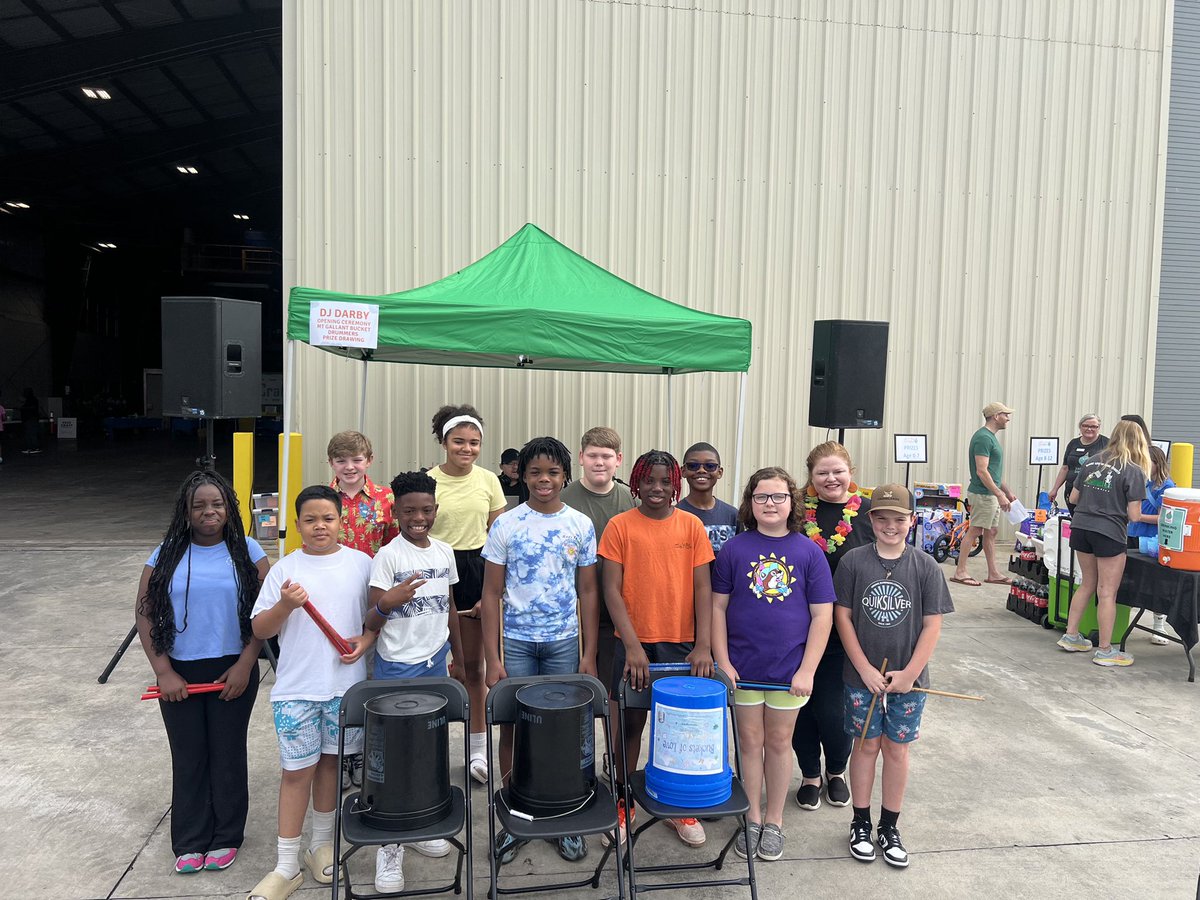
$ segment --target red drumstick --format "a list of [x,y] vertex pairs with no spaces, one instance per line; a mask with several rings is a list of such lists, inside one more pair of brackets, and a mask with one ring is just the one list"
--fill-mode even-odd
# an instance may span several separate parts
[[[185,685],[189,694],[196,694],[218,692],[225,688],[224,683],[200,683]],[[150,685],[140,699],[144,700],[151,699],[161,699],[161,689],[156,685]]]
[[310,601],[306,601],[303,608],[338,651],[340,655],[348,655],[353,653],[354,649],[326,620]]

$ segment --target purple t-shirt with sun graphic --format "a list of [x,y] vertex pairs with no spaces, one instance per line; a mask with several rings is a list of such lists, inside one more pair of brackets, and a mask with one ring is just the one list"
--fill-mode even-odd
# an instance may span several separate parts
[[834,603],[835,597],[829,566],[817,545],[802,533],[791,533],[782,537],[767,537],[756,531],[747,531],[730,538],[722,547],[712,570],[712,588],[715,593],[730,595],[726,615],[730,661],[742,680],[789,684],[802,662],[811,621],[810,604]]

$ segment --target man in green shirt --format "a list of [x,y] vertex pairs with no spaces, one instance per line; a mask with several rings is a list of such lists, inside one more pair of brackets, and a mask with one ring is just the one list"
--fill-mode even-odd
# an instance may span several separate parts
[[979,586],[981,582],[967,574],[966,565],[970,548],[974,547],[979,535],[983,534],[983,548],[987,566],[987,583],[1009,583],[1009,579],[1003,575],[996,565],[995,540],[1002,513],[1007,512],[1016,498],[1003,480],[1003,453],[996,434],[1007,427],[1013,410],[1002,402],[991,402],[983,408],[984,425],[972,436],[969,447],[968,464],[971,473],[967,492],[970,505],[970,523],[960,547],[956,569],[952,581],[971,586]]

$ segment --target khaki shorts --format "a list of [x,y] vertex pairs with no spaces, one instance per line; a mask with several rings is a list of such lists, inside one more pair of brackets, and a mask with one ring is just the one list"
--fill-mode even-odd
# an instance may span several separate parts
[[968,498],[970,505],[970,526],[986,529],[997,528],[1001,521],[1001,511],[998,499],[992,494],[977,494],[969,491]]

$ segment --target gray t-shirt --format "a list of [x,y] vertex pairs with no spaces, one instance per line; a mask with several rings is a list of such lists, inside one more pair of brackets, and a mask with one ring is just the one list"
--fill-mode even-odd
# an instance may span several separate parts
[[693,505],[686,499],[680,499],[675,508],[691,513],[701,520],[707,532],[714,554],[719,553],[723,545],[737,533],[738,508],[715,498],[715,506],[711,509],[702,509]]
[[[932,557],[921,551],[908,546],[899,560],[878,560],[873,543],[847,552],[833,577],[838,606],[849,608],[855,634],[866,657],[878,669],[886,657],[889,671],[896,671],[908,666],[922,630],[924,616],[951,613],[954,608],[943,573]],[[844,681],[852,687],[865,688],[861,678],[847,656],[843,672]],[[920,687],[930,687],[927,666],[913,684]],[[892,569],[891,578],[886,577],[886,569]]]
[[1080,496],[1072,520],[1072,527],[1096,533],[1122,544],[1126,542],[1128,519],[1128,503],[1145,499],[1147,477],[1141,468],[1131,463],[1122,466],[1118,463],[1105,461],[1102,454],[1098,457],[1092,457],[1081,467],[1075,484]]

